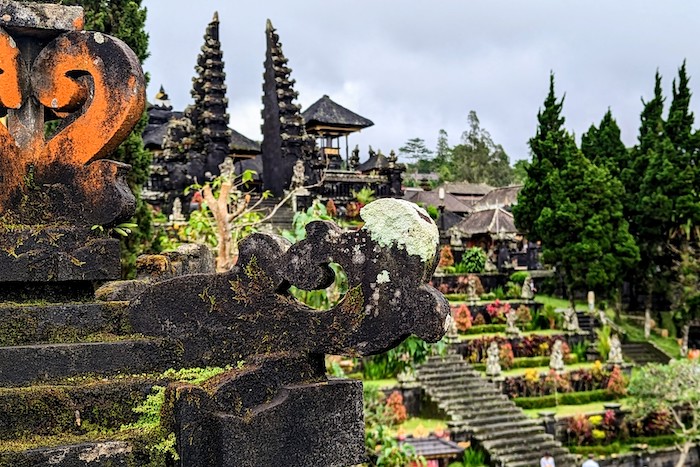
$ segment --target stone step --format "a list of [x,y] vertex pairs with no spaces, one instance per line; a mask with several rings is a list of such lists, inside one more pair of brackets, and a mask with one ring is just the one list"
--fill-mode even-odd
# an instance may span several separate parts
[[460,361],[449,361],[439,366],[429,367],[422,367],[417,370],[416,374],[419,375],[424,376],[440,374],[448,374],[451,372],[464,372],[468,374],[476,372],[465,363]]
[[646,342],[634,342],[622,344],[622,351],[623,355],[634,362],[639,365],[644,365],[650,363],[657,363],[666,364],[670,361],[670,357],[653,345]]
[[541,422],[535,419],[530,418],[526,418],[518,420],[513,420],[506,423],[501,423],[497,422],[484,424],[477,426],[471,425],[474,432],[482,436],[489,436],[497,434],[501,434],[515,430],[528,430],[531,428],[536,428],[539,432],[544,432],[544,428]]
[[168,384],[159,380],[157,376],[134,376],[114,379],[102,379],[70,385],[52,385],[12,388],[0,388],[0,440],[7,440],[37,436],[48,436],[72,433],[77,434],[86,423],[94,429],[107,430],[115,430],[124,425],[136,422],[139,416],[132,409],[144,401],[154,384]]
[[73,376],[88,374],[112,375],[120,373],[131,374],[161,372],[167,369],[180,367],[180,352],[175,343],[168,343],[159,339],[141,339],[112,342],[66,344],[51,344],[5,347],[0,348],[0,384],[17,386],[43,381],[50,381]]
[[505,438],[499,438],[482,441],[482,445],[490,452],[493,452],[500,456],[501,455],[526,452],[531,451],[535,445],[540,449],[547,449],[560,445],[553,440],[552,436],[543,432],[541,433],[522,438],[517,436]]
[[486,396],[490,396],[494,397],[502,393],[497,392],[495,389],[486,387],[478,387],[480,388],[466,389],[458,389],[454,390],[448,389],[429,390],[430,395],[441,400],[448,400],[452,401],[456,400]]
[[483,393],[472,393],[464,392],[460,394],[455,394],[447,396],[441,396],[439,397],[430,392],[428,392],[432,399],[441,403],[452,405],[469,405],[472,400],[472,406],[475,400],[477,404],[484,401],[495,399],[499,399],[499,394],[491,392]]
[[0,346],[16,346],[43,343],[66,343],[84,341],[92,336],[102,334],[124,335],[129,333],[129,324],[126,312],[127,302],[97,302],[93,303],[41,304],[26,305],[24,304],[0,303]]
[[476,429],[481,426],[486,426],[499,423],[507,424],[525,420],[532,420],[521,412],[515,411],[514,412],[510,406],[505,406],[501,408],[490,410],[482,415],[477,415],[467,418],[464,423],[471,428]]
[[55,466],[76,467],[80,466],[101,467],[125,467],[149,465],[151,460],[149,453],[141,451],[139,447],[142,443],[125,440],[109,440],[89,441],[73,444],[63,445],[52,447],[41,447],[14,452],[10,450],[0,449],[0,467],[46,467]]
[[449,385],[460,384],[464,385],[478,383],[484,384],[489,382],[479,380],[477,376],[466,372],[454,372],[452,373],[442,374],[437,373],[433,374],[421,375],[417,375],[417,380],[432,385]]
[[517,406],[505,395],[500,394],[496,396],[481,396],[458,401],[460,402],[455,401],[449,404],[452,408],[459,410],[465,410],[471,412],[494,407],[510,407],[517,410]]
[[511,440],[515,438],[524,438],[545,433],[544,428],[540,425],[526,424],[528,425],[518,425],[514,426],[502,425],[491,425],[488,430],[479,430],[475,431],[476,436],[482,441],[502,439]]

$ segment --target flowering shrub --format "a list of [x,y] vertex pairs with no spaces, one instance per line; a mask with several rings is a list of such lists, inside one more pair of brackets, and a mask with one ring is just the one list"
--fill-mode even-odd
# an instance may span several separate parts
[[475,326],[485,325],[486,324],[484,316],[482,314],[478,314],[474,319],[472,324]]
[[[561,336],[551,335],[546,336],[542,335],[533,334],[525,336],[520,339],[512,341],[505,337],[490,336],[474,339],[465,342],[467,355],[476,352],[478,356],[477,361],[482,361],[491,342],[495,340],[500,346],[507,342],[511,342],[513,353],[515,358],[530,357],[544,357],[549,356],[551,348],[555,340],[562,340]],[[483,316],[480,314],[473,319],[472,326],[485,325]],[[570,353],[568,345],[562,347],[566,359]]]
[[400,424],[407,420],[408,417],[406,408],[403,402],[403,397],[401,393],[397,391],[393,391],[390,396],[386,400],[386,405],[388,414],[394,424]]
[[440,251],[440,258],[438,266],[439,268],[443,268],[450,267],[454,265],[454,258],[451,247],[450,245],[444,245]]
[[516,312],[517,322],[524,324],[529,324],[532,320],[532,318],[529,307],[525,305],[521,305],[517,308]]
[[488,314],[491,318],[492,322],[504,322],[506,314],[510,312],[511,308],[510,304],[506,302],[502,303],[498,298],[494,301],[486,306],[486,310]]
[[607,391],[612,394],[619,397],[626,395],[627,391],[627,383],[626,379],[622,373],[619,366],[615,365],[609,377],[608,382],[606,386]]
[[509,369],[513,367],[514,356],[511,344],[507,342],[500,346],[499,357],[501,364],[504,369]]
[[438,291],[443,294],[447,294],[450,293],[450,289],[447,283],[441,283],[438,287]]
[[463,332],[467,330],[472,327],[472,319],[471,312],[465,304],[461,304],[460,306],[456,307],[452,307],[451,311],[456,324],[457,329]]
[[578,414],[568,419],[567,425],[567,433],[569,436],[570,442],[573,441],[577,444],[580,445],[590,444],[592,437],[592,433],[593,427],[589,419],[583,414]]
[[461,277],[457,278],[456,293],[467,293],[470,280],[473,280],[476,295],[481,296],[484,292],[484,288],[478,276],[473,274],[459,276]]
[[554,374],[542,375],[535,368],[526,370],[524,376],[515,376],[506,378],[504,382],[504,393],[512,398],[527,397],[539,397],[553,394],[555,387],[559,393],[564,392],[581,392],[607,389],[609,374],[607,373],[600,379],[596,380],[592,375],[590,370],[584,369],[580,369],[558,375],[556,372]]

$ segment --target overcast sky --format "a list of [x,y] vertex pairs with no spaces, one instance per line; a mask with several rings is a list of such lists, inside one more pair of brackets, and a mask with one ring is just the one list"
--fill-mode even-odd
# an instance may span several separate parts
[[650,99],[657,67],[663,76],[665,95],[670,96],[671,81],[685,58],[695,94],[691,109],[700,116],[700,2],[689,0],[589,0],[585,1],[461,0],[355,0],[351,2],[332,0],[199,0],[146,0],[151,55],[144,65],[151,77],[148,94],[151,100],[162,83],[178,111],[191,103],[190,90],[196,57],[203,42],[203,33],[215,10],[219,12],[232,128],[259,141],[263,62],[265,54],[265,20],[269,18],[278,31],[304,109],[325,94],[338,103],[372,120],[376,125],[350,137],[350,145],[360,144],[364,160],[368,144],[386,153],[403,145],[408,138],[421,137],[434,150],[439,129],[446,129],[451,145],[458,143],[470,110],[475,110],[484,128],[504,147],[512,161],[530,157],[527,142],[536,130],[536,115],[546,96],[550,70],[555,73],[557,95],[567,94],[564,107],[567,128],[579,137],[592,123],[598,123],[609,106],[622,129],[625,144],[635,144],[643,98]]

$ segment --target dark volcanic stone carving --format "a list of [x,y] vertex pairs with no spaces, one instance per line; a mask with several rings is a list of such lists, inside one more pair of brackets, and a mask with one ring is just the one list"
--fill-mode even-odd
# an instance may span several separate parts
[[[0,34],[0,114],[7,114],[7,127],[0,125],[0,176],[3,188],[0,196],[0,281],[32,281],[103,280],[120,276],[118,241],[98,235],[92,225],[109,226],[129,218],[135,209],[135,200],[125,181],[128,166],[104,159],[129,133],[142,114],[145,103],[145,85],[143,73],[135,54],[121,41],[105,34],[81,31],[83,24],[82,9],[75,7],[21,3],[6,0],[1,3]],[[57,119],[61,121],[53,135],[45,138],[44,125],[46,119]]]
[[[280,237],[254,233],[241,244],[238,265],[226,273],[184,276],[155,284],[132,301],[128,311],[134,332],[177,342],[183,364],[222,365],[243,362],[243,369],[227,372],[201,389],[182,385],[170,389],[174,409],[173,418],[181,452],[187,466],[231,465],[225,461],[232,452],[250,452],[249,465],[264,465],[269,459],[256,443],[260,440],[248,428],[247,435],[228,438],[250,426],[273,434],[286,427],[301,433],[314,431],[317,423],[337,433],[345,432],[353,442],[343,448],[351,460],[345,463],[324,458],[334,449],[331,441],[326,450],[317,445],[318,454],[298,457],[308,464],[291,462],[284,465],[349,465],[363,460],[353,454],[362,452],[361,408],[357,405],[361,392],[355,382],[339,382],[327,387],[323,361],[323,354],[370,355],[389,350],[412,333],[432,343],[443,336],[449,309],[444,297],[425,283],[434,272],[438,234],[435,225],[421,208],[402,200],[384,199],[370,204],[361,211],[366,227],[356,232],[343,232],[329,221],[308,224],[306,239],[292,246]],[[328,263],[338,263],[347,274],[349,289],[343,299],[330,310],[314,310],[289,295],[290,285],[306,290],[325,288],[332,283],[333,275]],[[314,442],[303,435],[296,441],[290,438],[286,442],[301,452],[307,450],[298,444],[302,439],[314,446]],[[319,405],[336,397],[341,401],[337,407]],[[205,407],[193,421],[193,407]],[[348,410],[358,415],[354,418],[342,414]]]

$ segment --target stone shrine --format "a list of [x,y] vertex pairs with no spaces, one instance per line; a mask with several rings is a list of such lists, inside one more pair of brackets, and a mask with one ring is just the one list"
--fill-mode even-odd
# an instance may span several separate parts
[[[437,264],[438,229],[424,210],[406,201],[387,199],[368,204],[362,211],[363,229],[346,233],[330,222],[309,223],[306,239],[294,245],[275,235],[253,234],[241,242],[239,262],[226,273],[213,274],[212,255],[205,247],[181,247],[178,251],[138,258],[139,278],[119,282],[119,242],[110,236],[111,227],[132,216],[135,201],[123,179],[128,166],[104,159],[118,146],[145,110],[144,77],[135,56],[122,42],[105,34],[82,31],[82,8],[1,0],[0,9],[0,101],[8,115],[8,127],[0,126],[0,161],[5,189],[0,197],[1,225],[0,325],[0,465],[112,466],[116,465],[245,466],[343,466],[361,463],[365,457],[361,382],[325,377],[324,354],[363,356],[387,351],[412,334],[434,343],[444,335],[450,310],[443,296],[427,284]],[[290,287],[313,291],[327,287],[335,278],[329,263],[337,263],[347,274],[349,289],[339,303],[327,310],[314,310],[293,298]],[[138,426],[134,407],[141,406],[157,386],[166,386],[157,422],[146,431]],[[218,376],[205,377],[203,382],[182,381],[173,370],[221,366]],[[44,116],[61,120],[54,135],[44,138]],[[179,461],[161,448],[174,440]]]

